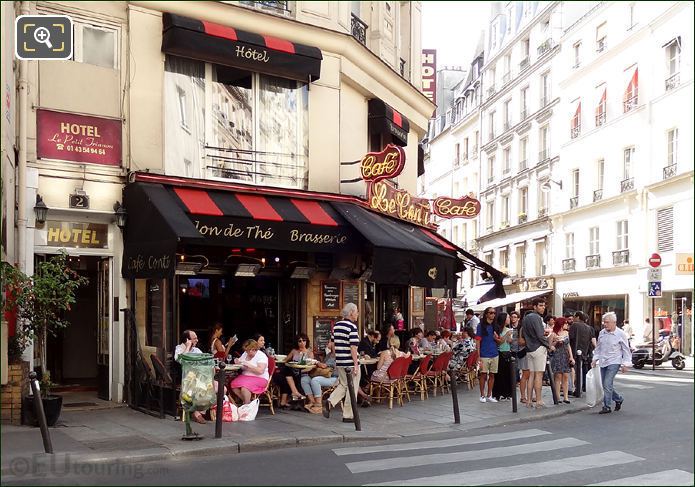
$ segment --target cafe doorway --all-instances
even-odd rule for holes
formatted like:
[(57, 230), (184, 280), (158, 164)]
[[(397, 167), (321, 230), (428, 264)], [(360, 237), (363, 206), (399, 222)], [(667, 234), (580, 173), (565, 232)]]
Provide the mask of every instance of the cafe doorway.
[(69, 311), (65, 312), (65, 318), (70, 324), (53, 336), (47, 337), (47, 367), (51, 374), (51, 380), (59, 385), (55, 388), (57, 392), (80, 392), (87, 396), (91, 394), (103, 400), (109, 400), (109, 368), (110, 364), (109, 347), (110, 312), (110, 258), (95, 256), (71, 256), (68, 263), (79, 275), (88, 279), (88, 284), (79, 288), (75, 302)]
[[(379, 318), (382, 328), (390, 324), (394, 325), (396, 330), (396, 334), (399, 338), (401, 343), (401, 347), (404, 347), (407, 342), (410, 325), (406, 319), (409, 315), (408, 304), (408, 286), (379, 286)], [(402, 324), (398, 323), (402, 316)]]

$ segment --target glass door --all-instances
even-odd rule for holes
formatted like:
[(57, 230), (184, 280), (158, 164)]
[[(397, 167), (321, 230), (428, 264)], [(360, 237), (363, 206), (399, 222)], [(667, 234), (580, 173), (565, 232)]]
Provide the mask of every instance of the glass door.
[(109, 375), (109, 367), (110, 363), (109, 350), (110, 310), (110, 258), (103, 258), (98, 261), (97, 284), (97, 394), (100, 399), (106, 400), (110, 400), (109, 387), (110, 378)]

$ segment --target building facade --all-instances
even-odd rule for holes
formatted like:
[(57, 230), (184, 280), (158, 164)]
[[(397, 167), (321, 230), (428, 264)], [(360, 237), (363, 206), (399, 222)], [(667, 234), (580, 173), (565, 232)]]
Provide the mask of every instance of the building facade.
[[(552, 226), (554, 231), (552, 268), (556, 279), (555, 309), (584, 309), (598, 327), (601, 313), (614, 310), (620, 319), (629, 319), (639, 341), (653, 330), (644, 328), (646, 317), (659, 329), (678, 329), (685, 352), (692, 353), (692, 268), (685, 265), (693, 250), (693, 144), (691, 138), (682, 135), (692, 133), (693, 113), (681, 107), (693, 107), (693, 5), (685, 2), (670, 2), (657, 4), (609, 2), (588, 5), (587, 12), (565, 31), (561, 39), (560, 74), (559, 84), (563, 97), (558, 112), (563, 115), (559, 121), (561, 168), (556, 175), (563, 184), (552, 213)], [(661, 298), (648, 298), (648, 258), (656, 251), (662, 258)], [(679, 257), (684, 265), (678, 267)]]

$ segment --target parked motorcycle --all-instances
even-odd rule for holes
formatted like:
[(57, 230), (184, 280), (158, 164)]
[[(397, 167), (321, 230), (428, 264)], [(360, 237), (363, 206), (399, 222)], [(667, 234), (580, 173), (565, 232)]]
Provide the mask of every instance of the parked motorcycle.
[(677, 337), (667, 331), (663, 330), (659, 334), (659, 338), (655, 346), (655, 354), (653, 358), (652, 353), (652, 343), (638, 345), (632, 353), (632, 361), (634, 369), (642, 369), (645, 365), (654, 363), (656, 365), (660, 365), (670, 360), (675, 370), (682, 370), (685, 366), (685, 356), (677, 350), (679, 341)]

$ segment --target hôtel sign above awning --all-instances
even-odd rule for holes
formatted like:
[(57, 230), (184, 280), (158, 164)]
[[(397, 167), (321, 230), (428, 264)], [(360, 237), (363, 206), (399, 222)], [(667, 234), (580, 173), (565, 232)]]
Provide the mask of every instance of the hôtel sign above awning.
[(387, 180), (398, 176), (405, 166), (405, 153), (402, 148), (393, 144), (389, 144), (380, 152), (369, 152), (362, 158), (360, 168), (362, 179), (368, 183), (368, 203), (370, 208), (393, 217), (412, 223), (424, 226), (432, 226), (431, 217), (433, 213), (443, 218), (475, 218), (480, 212), (481, 206), (479, 201), (471, 196), (461, 198), (441, 197), (431, 200), (416, 197), (404, 190), (397, 189)]

